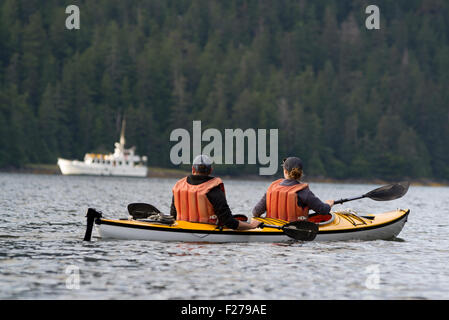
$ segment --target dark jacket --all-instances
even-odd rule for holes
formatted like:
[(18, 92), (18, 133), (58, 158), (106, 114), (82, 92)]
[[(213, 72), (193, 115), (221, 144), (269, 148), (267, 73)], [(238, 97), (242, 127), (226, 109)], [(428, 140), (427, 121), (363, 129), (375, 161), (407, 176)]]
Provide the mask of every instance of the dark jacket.
[[(214, 212), (218, 219), (218, 224), (225, 226), (232, 229), (237, 229), (239, 225), (239, 221), (233, 218), (232, 213), (228, 205), (225, 194), (219, 186), (217, 186), (209, 191), (206, 196), (214, 208)], [(187, 178), (187, 183), (194, 185), (198, 185), (209, 180), (213, 178), (212, 176), (198, 175), (189, 175)], [(174, 197), (172, 197), (172, 201), (170, 214), (176, 219), (177, 213), (176, 208), (174, 204)]]
[[(308, 187), (304, 189), (297, 192), (298, 198), (298, 206), (303, 208), (307, 206), (311, 210), (315, 211), (316, 213), (325, 214), (329, 213), (331, 208), (328, 204), (322, 202), (319, 198), (314, 195), (312, 191)], [(253, 210), (253, 216), (259, 216), (266, 212), (266, 192), (264, 195), (256, 205)], [(295, 180), (289, 179), (285, 179), (280, 185), (291, 186), (295, 184), (299, 184), (299, 182)]]

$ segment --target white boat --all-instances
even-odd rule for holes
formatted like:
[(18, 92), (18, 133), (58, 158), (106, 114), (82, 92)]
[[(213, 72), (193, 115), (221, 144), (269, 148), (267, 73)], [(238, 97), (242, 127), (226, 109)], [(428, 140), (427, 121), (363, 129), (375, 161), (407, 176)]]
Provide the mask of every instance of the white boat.
[(147, 156), (139, 156), (135, 154), (135, 147), (127, 149), (125, 147), (125, 139), (124, 135), (125, 127), (125, 121), (123, 121), (122, 126), (120, 141), (115, 143), (115, 149), (113, 154), (99, 154), (89, 153), (85, 154), (84, 161), (74, 160), (70, 160), (59, 158), (57, 163), (63, 175), (89, 175), (112, 176), (143, 177), (147, 176), (148, 169), (146, 164), (147, 160)]

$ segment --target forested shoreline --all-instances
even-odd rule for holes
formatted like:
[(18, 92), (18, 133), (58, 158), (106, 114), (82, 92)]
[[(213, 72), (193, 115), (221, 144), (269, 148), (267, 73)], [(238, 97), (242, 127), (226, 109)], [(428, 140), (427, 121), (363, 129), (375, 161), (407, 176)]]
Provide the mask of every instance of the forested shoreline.
[[(425, 179), (449, 182), (449, 2), (442, 0), (403, 1), (391, 0), (375, 1), (381, 11), (381, 30), (366, 30), (365, 25), (367, 1), (283, 1), (217, 0), (185, 1), (154, 0), (150, 1), (127, 0), (70, 1), (81, 9), (81, 26), (79, 30), (67, 30), (65, 25), (67, 1), (58, 0), (2, 0), (0, 7), (0, 168), (22, 168), (29, 163), (56, 163), (57, 157), (82, 158), (86, 152), (111, 152), (120, 131), (121, 120), (125, 115), (127, 145), (135, 145), (139, 154), (148, 155), (149, 166), (173, 168), (170, 159), (170, 132), (177, 127), (191, 130), (193, 120), (201, 120), (203, 129), (210, 128), (279, 128), (279, 156), (296, 155), (304, 159), (306, 176), (338, 179)], [(257, 165), (218, 166), (217, 171), (224, 174), (257, 174)]]

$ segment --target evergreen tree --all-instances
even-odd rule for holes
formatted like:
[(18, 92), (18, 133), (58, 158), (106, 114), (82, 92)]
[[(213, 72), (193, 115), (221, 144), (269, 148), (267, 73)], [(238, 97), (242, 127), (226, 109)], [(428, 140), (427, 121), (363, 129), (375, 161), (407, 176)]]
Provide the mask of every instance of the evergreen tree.
[[(298, 155), (305, 160), (308, 176), (328, 176), (334, 178), (423, 178), (449, 180), (449, 89), (449, 3), (441, 0), (407, 1), (382, 0), (378, 4), (381, 9), (381, 30), (367, 30), (364, 25), (366, 1), (274, 1), (206, 0), (194, 1), (84, 0), (74, 1), (81, 9), (81, 30), (66, 30), (65, 1), (5, 0), (0, 2), (0, 167), (22, 166), (29, 162), (55, 163), (58, 156), (81, 158), (87, 151), (109, 152), (118, 137), (123, 116), (128, 120), (127, 138), (130, 145), (136, 145), (139, 153), (149, 155), (149, 165), (171, 166), (169, 135), (174, 127), (190, 128), (193, 120), (202, 120), (203, 128), (279, 128), (279, 156)], [(229, 173), (257, 173), (256, 165), (223, 169)]]

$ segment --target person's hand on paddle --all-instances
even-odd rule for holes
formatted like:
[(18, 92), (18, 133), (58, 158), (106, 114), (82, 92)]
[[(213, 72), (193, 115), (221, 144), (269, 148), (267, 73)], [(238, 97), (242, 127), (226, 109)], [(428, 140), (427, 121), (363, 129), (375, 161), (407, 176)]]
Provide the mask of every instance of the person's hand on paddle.
[(263, 223), (257, 220), (253, 219), (249, 222), (239, 221), (238, 231), (239, 230), (246, 230), (253, 229), (258, 227)]
[(329, 205), (331, 208), (334, 204), (334, 200), (326, 200), (325, 203)]
[(254, 228), (256, 228), (263, 224), (264, 223), (255, 219), (251, 219), (250, 225)]

